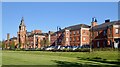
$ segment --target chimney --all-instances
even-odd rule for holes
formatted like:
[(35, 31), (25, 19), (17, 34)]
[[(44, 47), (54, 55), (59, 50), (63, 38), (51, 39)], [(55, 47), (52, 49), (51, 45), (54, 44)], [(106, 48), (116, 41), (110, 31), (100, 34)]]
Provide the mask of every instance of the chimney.
[(48, 31), (48, 34), (52, 33), (50, 32), (52, 31)]
[(97, 25), (97, 21), (95, 17), (93, 17), (92, 20), (91, 26), (93, 27)]
[(105, 20), (105, 23), (110, 22), (110, 19), (106, 19), (108, 20)]

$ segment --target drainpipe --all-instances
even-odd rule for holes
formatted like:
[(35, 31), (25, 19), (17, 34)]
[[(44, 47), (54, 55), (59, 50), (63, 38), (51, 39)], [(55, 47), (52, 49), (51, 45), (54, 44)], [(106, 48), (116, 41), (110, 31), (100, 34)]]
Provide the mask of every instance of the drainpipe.
[(49, 47), (50, 45), (50, 31), (48, 37), (49, 43)]
[(80, 46), (82, 46), (82, 28), (81, 26), (80, 32), (81, 36), (80, 34), (80, 38), (81, 42), (80, 40)]
[(35, 33), (34, 35), (34, 50), (36, 46), (35, 43)]

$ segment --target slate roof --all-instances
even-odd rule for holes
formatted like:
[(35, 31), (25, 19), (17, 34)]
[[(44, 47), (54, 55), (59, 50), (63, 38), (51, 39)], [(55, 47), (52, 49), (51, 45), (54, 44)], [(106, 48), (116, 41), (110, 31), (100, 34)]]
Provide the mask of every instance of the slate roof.
[(14, 38), (10, 38), (10, 42), (12, 40), (17, 40), (17, 37), (12, 37)]
[(76, 24), (78, 25), (74, 25), (72, 26), (66, 27), (66, 29), (73, 30), (77, 30), (81, 28), (81, 27), (84, 28), (90, 28), (90, 26), (85, 24)]
[[(64, 32), (66, 30), (64, 29), (73, 30), (78, 30), (82, 27), (83, 28), (90, 28), (90, 26), (85, 24), (76, 24), (78, 25), (68, 26), (70, 27), (65, 27), (65, 28), (60, 30), (59, 32), (58, 30), (58, 34), (60, 32)], [(56, 32), (51, 35), (56, 35), (57, 32)]]
[(46, 33), (35, 33), (27, 36), (30, 37), (35, 35), (39, 35), (46, 36), (48, 34)]
[(120, 25), (120, 20), (117, 21), (107, 22), (96, 26), (91, 29), (95, 31), (96, 29), (96, 31), (99, 30), (105, 29), (112, 25)]
[(25, 26), (24, 22), (24, 18), (22, 16), (22, 19), (20, 25), (21, 26)]

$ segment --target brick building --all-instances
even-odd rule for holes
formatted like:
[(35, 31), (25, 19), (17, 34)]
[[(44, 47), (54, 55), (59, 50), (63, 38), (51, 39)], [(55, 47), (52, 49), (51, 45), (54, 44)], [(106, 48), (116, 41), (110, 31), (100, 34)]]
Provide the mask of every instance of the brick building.
[(43, 33), (33, 33), (30, 35), (28, 35), (28, 39), (27, 39), (29, 47), (28, 45), (28, 48), (40, 48), (41, 47), (41, 43), (40, 42), (45, 38), (45, 34)]
[(77, 46), (88, 45), (89, 43), (89, 32), (90, 26), (89, 26), (85, 24), (79, 24), (77, 25), (72, 26), (68, 27), (67, 27), (70, 31), (70, 45), (73, 46)]
[(27, 33), (26, 27), (24, 23), (24, 21), (23, 16), (21, 22), (19, 26), (19, 31), (17, 32), (18, 36), (17, 35), (18, 39), (17, 39), (19, 44), (21, 44), (21, 48), (23, 48), (27, 47), (26, 44), (26, 37), (27, 39), (26, 31)]
[(94, 48), (99, 47), (111, 47), (118, 48), (120, 45), (120, 21), (114, 21), (110, 22), (109, 18), (108, 20), (105, 20), (105, 22), (99, 25), (97, 25), (97, 21), (95, 20), (92, 21), (92, 28), (90, 29), (91, 35), (90, 34), (91, 42), (93, 43), (91, 43)]
[(120, 47), (120, 21), (114, 21), (110, 22), (109, 18), (107, 21), (106, 19), (104, 23), (99, 25), (97, 24), (97, 20), (96, 18), (92, 18), (91, 26), (84, 24), (80, 24), (67, 27), (54, 33), (50, 35), (50, 39), (51, 45), (55, 45), (70, 46), (68, 45), (73, 46), (79, 46), (88, 45), (92, 45), (93, 48), (97, 48), (101, 47), (102, 48), (107, 47), (111, 47), (116, 48)]
[(42, 45), (43, 40), (47, 41), (47, 39), (49, 43), (48, 45), (44, 45), (45, 46), (55, 45), (68, 46), (79, 46), (88, 45), (92, 45), (93, 48), (98, 48), (103, 47), (101, 48), (107, 47), (111, 47), (116, 48), (120, 47), (120, 20), (118, 21), (112, 21), (112, 22), (109, 20), (105, 20), (105, 22), (99, 25), (98, 26), (96, 18), (92, 18), (91, 26), (84, 24), (79, 24), (67, 27), (63, 28), (65, 29), (59, 29), (58, 31), (58, 27), (56, 32), (52, 32), (50, 31), (47, 33), (42, 33), (42, 31), (40, 30), (34, 30), (30, 32), (28, 32), (24, 23), (24, 20), (23, 17), (19, 26), (19, 31), (17, 33), (17, 37), (10, 38), (10, 34), (7, 34), (7, 40), (5, 40), (5, 46), (7, 49), (9, 45), (13, 42), (14, 42), (16, 47), (18, 47), (19, 44), (21, 44), (21, 48), (40, 48), (43, 44)]
[(30, 32), (27, 32), (26, 26), (24, 22), (24, 19), (23, 16), (21, 22), (19, 26), (19, 31), (17, 33), (17, 37), (14, 37), (10, 38), (10, 34), (7, 34), (7, 40), (5, 40), (5, 48), (9, 48), (9, 45), (13, 44), (11, 43), (14, 42), (16, 48), (20, 47), (21, 48), (40, 48), (41, 46), (40, 42), (45, 38), (46, 34), (47, 33), (42, 33), (42, 31), (40, 30), (34, 30)]
[(79, 25), (75, 25), (67, 27), (52, 34), (51, 35), (51, 45), (55, 45), (70, 46), (79, 46), (82, 45), (80, 46), (84, 45), (88, 45), (89, 43), (89, 35), (90, 33), (89, 32), (90, 26), (83, 24), (77, 24)]
[(10, 38), (9, 39), (10, 35), (10, 34), (7, 34), (7, 40), (4, 41), (5, 48), (10, 49), (12, 45), (16, 46), (14, 47), (17, 48), (17, 42), (18, 44), (17, 40), (17, 37), (12, 36), (14, 37)]

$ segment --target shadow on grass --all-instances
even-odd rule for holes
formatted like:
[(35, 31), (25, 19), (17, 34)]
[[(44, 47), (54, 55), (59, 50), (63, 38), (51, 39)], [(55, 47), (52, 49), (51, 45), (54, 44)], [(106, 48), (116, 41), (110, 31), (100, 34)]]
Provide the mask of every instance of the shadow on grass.
[(54, 62), (58, 64), (57, 67), (118, 67), (116, 66), (104, 65), (100, 65), (88, 64), (84, 64), (73, 62), (62, 61), (52, 60)]
[(2, 67), (57, 67), (57, 65), (2, 65)]
[(120, 67), (120, 63), (119, 59), (115, 61), (107, 61), (107, 59), (103, 59), (99, 57), (90, 58), (86, 58), (76, 57), (80, 60), (84, 60), (97, 62), (110, 64), (114, 64), (114, 66), (119, 66)]

